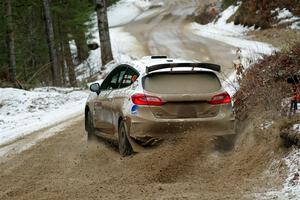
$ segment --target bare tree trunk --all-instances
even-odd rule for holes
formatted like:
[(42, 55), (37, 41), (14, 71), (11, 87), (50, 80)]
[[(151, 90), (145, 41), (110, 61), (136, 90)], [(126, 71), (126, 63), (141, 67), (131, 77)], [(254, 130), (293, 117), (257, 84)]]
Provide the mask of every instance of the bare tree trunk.
[(101, 51), (102, 69), (104, 68), (104, 64), (105, 65), (112, 60), (113, 60), (113, 58), (111, 46), (109, 31), (108, 20), (107, 15), (106, 0), (96, 0), (96, 8), (98, 20), (98, 25), (100, 40)]
[(61, 72), (62, 76), (62, 85), (65, 86), (66, 84), (66, 77), (65, 66), (66, 66), (65, 62), (65, 58), (64, 41), (64, 35), (62, 31), (62, 25), (60, 17), (57, 14), (56, 18), (57, 26), (57, 34), (59, 39), (58, 50), (58, 58), (60, 65)]
[(7, 24), (7, 42), (9, 50), (8, 52), (9, 62), (9, 79), (12, 83), (16, 83), (16, 64), (15, 45), (15, 36), (13, 24), (12, 9), (11, 0), (6, 0), (6, 6)]
[(81, 63), (87, 59), (89, 54), (88, 55), (88, 51), (86, 42), (85, 33), (83, 32), (81, 32), (77, 34), (80, 36), (75, 38), (75, 44), (77, 48), (77, 58), (79, 63)]
[(58, 60), (57, 55), (57, 51), (55, 46), (54, 35), (53, 24), (51, 15), (50, 10), (49, 4), (49, 0), (43, 0), (43, 4), (45, 19), (46, 28), (47, 32), (47, 39), (49, 51), (49, 55), (51, 64), (51, 68), (53, 85), (57, 86), (61, 86), (62, 85), (61, 76), (61, 71), (59, 68)]
[(68, 39), (65, 39), (64, 46), (65, 57), (67, 66), (69, 80), (70, 84), (72, 87), (76, 87), (77, 85), (76, 75), (75, 72), (75, 68), (72, 57), (71, 50), (69, 44), (70, 46)]
[(63, 42), (62, 39), (59, 43), (59, 45), (60, 51), (58, 56), (60, 65), (61, 67), (62, 79), (62, 83), (64, 87), (66, 84), (66, 79), (65, 64), (65, 53), (64, 49)]

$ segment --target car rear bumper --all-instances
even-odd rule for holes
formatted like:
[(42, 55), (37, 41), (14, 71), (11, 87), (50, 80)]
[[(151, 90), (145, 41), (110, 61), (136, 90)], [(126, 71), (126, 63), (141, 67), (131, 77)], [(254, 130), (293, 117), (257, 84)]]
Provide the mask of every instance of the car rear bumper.
[(189, 137), (206, 136), (220, 136), (231, 135), (235, 134), (235, 119), (230, 105), (222, 105), (219, 112), (216, 116), (212, 117), (202, 118), (192, 118), (170, 119), (165, 119), (157, 118), (146, 108), (143, 109), (139, 108), (138, 112), (134, 114), (128, 115), (125, 119), (128, 129), (128, 134), (130, 142), (135, 150), (136, 143), (140, 146), (150, 146), (156, 142), (178, 136), (178, 134), (189, 133)]
[(226, 135), (235, 134), (235, 122), (234, 118), (229, 120), (213, 120), (207, 121), (191, 120), (187, 121), (187, 120), (183, 121), (177, 120), (178, 121), (158, 122), (153, 122), (143, 121), (135, 122), (131, 123), (130, 132), (130, 137), (143, 136), (149, 136), (161, 138), (166, 137), (173, 134), (185, 132), (190, 131), (196, 134), (203, 134), (216, 136), (217, 135)]

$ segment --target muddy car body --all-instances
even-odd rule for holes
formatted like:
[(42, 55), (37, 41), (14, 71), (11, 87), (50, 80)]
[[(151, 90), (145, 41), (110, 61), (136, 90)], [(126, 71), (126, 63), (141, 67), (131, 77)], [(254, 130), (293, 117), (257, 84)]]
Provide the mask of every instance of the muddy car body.
[(234, 118), (230, 96), (223, 88), (219, 78), (220, 66), (207, 63), (199, 63), (170, 59), (163, 57), (147, 57), (131, 63), (117, 65), (107, 76), (101, 84), (97, 83), (91, 84), (90, 88), (92, 92), (87, 101), (85, 112), (85, 125), (89, 136), (94, 134), (108, 138), (118, 140), (121, 155), (128, 155), (134, 152), (139, 152), (145, 150), (145, 147), (154, 145), (154, 144), (179, 132), (183, 132), (189, 130), (197, 130), (197, 134), (202, 134), (202, 130), (212, 135), (230, 135), (234, 134)]

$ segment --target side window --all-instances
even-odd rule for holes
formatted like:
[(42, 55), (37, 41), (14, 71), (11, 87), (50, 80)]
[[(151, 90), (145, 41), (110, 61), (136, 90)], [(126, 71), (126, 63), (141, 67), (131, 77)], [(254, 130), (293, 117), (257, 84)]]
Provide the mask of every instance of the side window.
[(115, 68), (106, 78), (103, 82), (101, 86), (101, 90), (109, 90), (118, 89), (120, 84), (120, 80), (122, 76), (123, 77), (126, 71), (127, 67), (128, 66), (120, 66), (116, 68)]
[(121, 71), (118, 81), (118, 83), (122, 83), (123, 78), (126, 72), (127, 71)]
[(139, 75), (137, 71), (130, 67), (129, 66), (121, 81), (120, 89), (121, 88), (127, 87), (129, 86), (136, 81)]
[(111, 81), (109, 82), (108, 87), (109, 90), (113, 89), (117, 89), (119, 85), (118, 82), (118, 80), (120, 72), (119, 72), (113, 76), (112, 77)]

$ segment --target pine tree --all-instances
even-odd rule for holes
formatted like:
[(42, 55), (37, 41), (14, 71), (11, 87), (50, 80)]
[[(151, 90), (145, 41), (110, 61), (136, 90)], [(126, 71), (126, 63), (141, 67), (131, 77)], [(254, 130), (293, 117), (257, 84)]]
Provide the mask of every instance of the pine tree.
[[(65, 60), (69, 83), (72, 87), (77, 85), (76, 76), (76, 66), (88, 58), (88, 50), (86, 41), (88, 38), (85, 33), (88, 31), (88, 26), (86, 22), (90, 19), (91, 13), (93, 12), (92, 8), (92, 4), (85, 1), (75, 0), (71, 1), (61, 0), (54, 3), (53, 10), (55, 15), (61, 22), (59, 26), (56, 26), (56, 30), (58, 31), (57, 38), (61, 43), (62, 48), (59, 48), (62, 50), (61, 55), (62, 53)], [(74, 40), (75, 42), (77, 53), (76, 51), (76, 56), (72, 54), (71, 50), (69, 46), (69, 41), (71, 41)]]
[(16, 65), (15, 46), (15, 35), (13, 22), (12, 7), (12, 0), (6, 0), (6, 10), (7, 28), (7, 45), (9, 49), (8, 51), (9, 63), (9, 79), (12, 83), (16, 83)]
[(45, 21), (47, 32), (47, 37), (49, 49), (49, 53), (51, 69), (52, 75), (53, 85), (58, 86), (62, 86), (61, 77), (61, 72), (59, 68), (57, 54), (54, 38), (53, 22), (52, 17), (50, 11), (49, 1), (47, 0), (43, 0), (43, 5), (45, 17)]
[[(76, 69), (78, 65), (86, 60), (89, 54), (87, 46), (87, 41), (90, 36), (85, 35), (88, 31), (88, 22), (94, 10), (94, 0), (85, 1), (79, 0), (51, 0), (51, 4), (49, 4), (50, 0), (36, 1), (38, 0), (5, 0), (0, 2), (0, 16), (5, 16), (0, 19), (0, 87), (13, 85), (8, 82), (14, 83), (16, 78), (22, 85), (30, 86), (39, 85), (65, 85), (76, 86)], [(74, 41), (78, 52), (74, 53), (74, 49), (70, 50), (69, 41)], [(52, 32), (48, 18), (52, 23)], [(11, 9), (7, 10), (8, 5)]]

